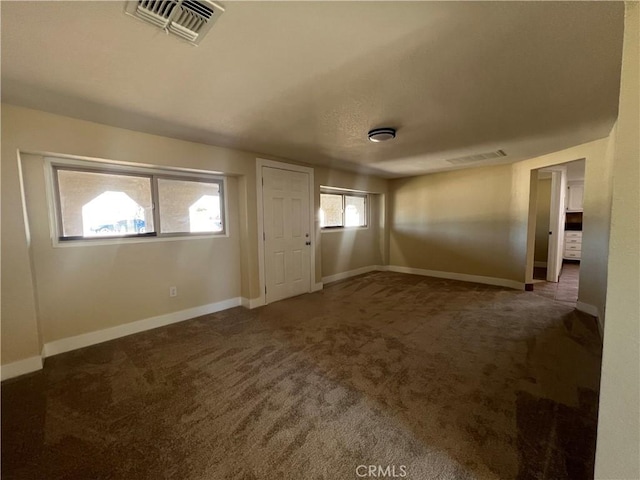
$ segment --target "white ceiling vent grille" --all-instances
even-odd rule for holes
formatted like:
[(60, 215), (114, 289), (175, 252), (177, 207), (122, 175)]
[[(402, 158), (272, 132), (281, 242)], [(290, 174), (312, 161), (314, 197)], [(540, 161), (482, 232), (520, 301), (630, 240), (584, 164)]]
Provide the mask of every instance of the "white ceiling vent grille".
[(213, 24), (224, 11), (221, 6), (209, 0), (129, 0), (126, 5), (125, 12), (139, 19), (152, 24), (195, 45), (200, 43)]
[(503, 157), (507, 155), (503, 150), (496, 150), (498, 151), (460, 157), (452, 159), (447, 159), (446, 161), (452, 164), (457, 165), (462, 165), (470, 163)]

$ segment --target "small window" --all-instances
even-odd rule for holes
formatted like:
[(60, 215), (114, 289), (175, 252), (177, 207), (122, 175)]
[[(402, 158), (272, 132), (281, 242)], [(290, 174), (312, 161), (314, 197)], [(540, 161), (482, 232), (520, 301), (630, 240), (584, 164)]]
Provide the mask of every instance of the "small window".
[(220, 181), (200, 181), (158, 178), (158, 186), (161, 233), (171, 234), (182, 233), (219, 233), (223, 231), (222, 185)]
[(53, 165), (58, 225), (58, 239), (63, 240), (86, 240), (110, 237), (138, 237), (204, 234), (220, 234), (225, 232), (223, 180), (204, 176), (195, 178), (165, 175), (143, 169), (101, 168)]
[(361, 227), (366, 226), (366, 196), (360, 196), (344, 195), (344, 201), (345, 205), (344, 214), (344, 227)]
[(109, 236), (127, 236), (146, 235), (155, 233), (152, 203), (152, 177), (146, 176), (130, 175), (56, 168), (57, 179), (60, 227), (60, 238), (68, 239), (95, 238)]
[(320, 224), (323, 229), (350, 227), (367, 227), (367, 194), (343, 193), (321, 193)]
[(344, 226), (343, 217), (343, 195), (339, 194), (321, 194), (321, 199), (320, 222), (322, 228), (340, 227)]

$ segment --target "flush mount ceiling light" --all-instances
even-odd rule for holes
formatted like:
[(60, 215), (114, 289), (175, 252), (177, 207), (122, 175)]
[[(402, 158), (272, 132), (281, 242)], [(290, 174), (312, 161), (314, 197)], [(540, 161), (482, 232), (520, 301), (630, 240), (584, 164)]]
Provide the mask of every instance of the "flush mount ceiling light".
[(396, 130), (392, 128), (377, 128), (379, 129), (374, 129), (368, 132), (368, 137), (370, 141), (378, 143), (390, 140), (396, 137)]

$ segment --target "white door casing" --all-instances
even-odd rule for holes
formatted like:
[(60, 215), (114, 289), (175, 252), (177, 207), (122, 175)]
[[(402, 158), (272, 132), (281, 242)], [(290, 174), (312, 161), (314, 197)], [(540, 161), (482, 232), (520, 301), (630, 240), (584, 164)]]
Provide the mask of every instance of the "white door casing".
[(262, 166), (262, 191), (265, 293), (265, 304), (311, 291), (311, 249), (313, 233), (310, 229), (310, 186), (309, 173)]

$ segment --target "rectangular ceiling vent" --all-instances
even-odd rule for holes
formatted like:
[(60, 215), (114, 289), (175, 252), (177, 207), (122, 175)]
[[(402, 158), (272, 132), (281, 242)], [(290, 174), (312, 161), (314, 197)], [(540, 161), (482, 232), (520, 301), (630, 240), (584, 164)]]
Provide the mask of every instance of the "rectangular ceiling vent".
[(125, 13), (158, 27), (193, 44), (198, 45), (217, 19), (224, 11), (223, 7), (209, 0), (129, 0), (126, 5)]
[(457, 165), (462, 165), (470, 163), (493, 159), (503, 157), (507, 155), (503, 150), (496, 150), (498, 151), (460, 157), (452, 159), (447, 159), (446, 161), (452, 164)]

